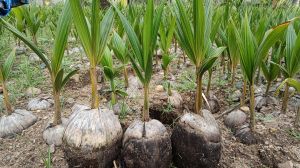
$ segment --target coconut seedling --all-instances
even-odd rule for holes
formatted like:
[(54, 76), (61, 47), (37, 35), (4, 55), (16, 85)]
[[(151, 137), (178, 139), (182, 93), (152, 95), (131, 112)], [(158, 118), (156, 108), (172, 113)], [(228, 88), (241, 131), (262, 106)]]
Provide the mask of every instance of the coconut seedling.
[[(297, 80), (293, 78), (288, 78), (286, 79), (281, 83), (276, 92), (277, 95), (283, 87), (288, 84), (290, 86), (295, 88), (299, 95), (300, 91), (300, 82)], [(300, 106), (298, 101), (298, 107), (295, 120), (295, 127), (300, 127)]]
[(91, 1), (91, 10), (84, 10), (80, 0), (70, 0), (71, 11), (75, 27), (82, 46), (90, 63), (89, 72), (90, 72), (91, 90), (91, 106), (75, 106), (72, 111), (73, 113), (70, 117), (63, 136), (63, 148), (70, 167), (112, 167), (113, 160), (117, 158), (120, 151), (122, 135), (123, 133), (122, 128), (117, 116), (115, 116), (113, 112), (103, 106), (100, 107), (100, 103), (97, 86), (97, 65), (99, 65), (103, 57), (104, 52), (108, 42), (114, 19), (114, 12), (112, 8), (108, 8), (106, 12), (100, 12), (100, 0), (95, 0)]
[[(174, 12), (177, 23), (176, 33), (178, 38), (178, 42), (196, 68), (195, 72), (197, 83), (195, 103), (195, 113), (188, 113), (183, 115), (180, 119), (172, 135), (175, 164), (180, 167), (214, 167), (218, 164), (221, 154), (221, 134), (218, 125), (210, 111), (206, 110), (202, 110), (202, 78), (205, 72), (211, 68), (221, 53), (224, 51), (225, 47), (215, 48), (211, 41), (213, 10), (213, 1), (207, 0), (193, 0), (192, 21), (187, 14), (187, 9), (181, 0), (177, 0), (173, 2)], [(209, 145), (213, 142), (213, 146)], [(210, 153), (214, 150), (214, 154)], [(191, 148), (195, 150), (190, 151)], [(193, 130), (199, 130), (197, 131), (191, 131)]]
[(127, 88), (129, 87), (128, 78), (128, 68), (127, 68), (129, 61), (128, 51), (126, 42), (121, 38), (119, 34), (115, 32), (112, 38), (111, 42), (110, 47), (113, 51), (115, 56), (122, 64), (124, 79), (125, 88)]
[(262, 63), (268, 55), (270, 49), (275, 43), (281, 39), (290, 22), (287, 22), (272, 28), (266, 32), (265, 31), (263, 38), (259, 42), (252, 32), (250, 28), (250, 24), (247, 13), (242, 21), (241, 26), (239, 30), (237, 30), (235, 24), (234, 26), (236, 37), (237, 42), (240, 54), (240, 61), (244, 77), (246, 78), (248, 83), (250, 94), (250, 127), (252, 131), (255, 131), (255, 102), (254, 87), (255, 75), (258, 69)]
[(0, 21), (3, 25), (17, 37), (25, 43), (28, 47), (32, 49), (43, 62), (46, 66), (51, 78), (52, 86), (53, 91), (52, 91), (54, 102), (54, 107), (55, 111), (53, 119), (46, 128), (43, 135), (47, 143), (50, 144), (60, 145), (62, 143), (62, 139), (64, 124), (61, 115), (61, 108), (60, 95), (64, 86), (69, 80), (76, 72), (78, 70), (74, 70), (68, 73), (67, 74), (62, 67), (65, 48), (67, 44), (68, 35), (70, 30), (71, 22), (71, 15), (70, 6), (67, 0), (64, 7), (63, 12), (59, 19), (54, 43), (51, 57), (47, 57), (38, 46), (15, 28), (11, 25), (2, 19)]
[(281, 60), (282, 60), (283, 56), (282, 48), (280, 43), (278, 43), (272, 48), (270, 56), (264, 61), (262, 62), (260, 67), (266, 80), (267, 84), (266, 88), (265, 93), (264, 95), (261, 94), (256, 97), (255, 109), (259, 111), (264, 106), (275, 105), (278, 103), (276, 99), (272, 96), (269, 94), (270, 88), (272, 84), (273, 81), (276, 80), (280, 73), (280, 68), (274, 64), (280, 64)]
[[(25, 21), (23, 13), (23, 8), (19, 7), (21, 8), (14, 8), (12, 11), (12, 12), (14, 16), (15, 22), (15, 26), (20, 32), (24, 32), (25, 30)], [(17, 43), (19, 47), (20, 45), (20, 41), (18, 39)]]
[(30, 33), (32, 37), (32, 39), (35, 45), (39, 44), (38, 43), (37, 37), (37, 33), (41, 26), (42, 20), (42, 12), (40, 8), (38, 6), (30, 5), (31, 6), (21, 7), (24, 8), (20, 11), (22, 12), (25, 19), (26, 27), (27, 29)]
[[(296, 34), (293, 23), (289, 25), (286, 35), (286, 40), (285, 55), (284, 59), (285, 63), (284, 66), (281, 66), (277, 64), (280, 68), (281, 67), (283, 74), (285, 78), (294, 78), (297, 73), (300, 72), (300, 61), (299, 57), (300, 41), (300, 33)], [(282, 107), (281, 111), (284, 113), (286, 113), (288, 104), (289, 96), (289, 83), (286, 83), (283, 99)]]
[(232, 21), (228, 23), (227, 30), (227, 37), (228, 41), (227, 42), (231, 63), (231, 71), (232, 75), (231, 84), (234, 85), (235, 81), (236, 74), (236, 70), (240, 60), (240, 57), (238, 48), (236, 39), (234, 30), (234, 26), (232, 22)]
[[(217, 34), (219, 29), (220, 29), (222, 21), (222, 17), (221, 19), (222, 14), (221, 10), (216, 10), (216, 11), (213, 16), (211, 23), (211, 27), (210, 38), (212, 43), (217, 41)], [(213, 66), (209, 68), (208, 73), (208, 80), (206, 92), (206, 96), (210, 99), (211, 99), (210, 94), (211, 86), (213, 71), (214, 66)], [(208, 56), (210, 55), (205, 55)]]
[(122, 23), (133, 52), (129, 56), (134, 70), (143, 85), (144, 95), (144, 103), (142, 115), (142, 121), (139, 120), (132, 123), (124, 134), (123, 143), (123, 158), (127, 167), (148, 167), (152, 168), (159, 167), (167, 167), (170, 165), (171, 157), (171, 141), (165, 126), (159, 121), (150, 119), (149, 114), (149, 89), (153, 68), (153, 58), (154, 52), (157, 42), (157, 36), (161, 20), (163, 10), (163, 6), (159, 6), (157, 10), (154, 9), (154, 0), (147, 0), (146, 10), (141, 27), (142, 29), (141, 38), (138, 38), (138, 34), (134, 30), (130, 23), (117, 7), (115, 8)]
[(161, 22), (159, 30), (159, 38), (160, 36), (159, 45), (160, 47), (163, 52), (162, 55), (161, 66), (164, 72), (164, 80), (166, 84), (167, 88), (167, 92), (169, 96), (172, 96), (171, 85), (168, 79), (169, 66), (172, 61), (174, 57), (170, 54), (170, 50), (175, 31), (176, 23), (175, 17), (171, 14), (164, 13), (166, 14), (162, 18), (163, 21)]
[(31, 113), (31, 112), (24, 110), (14, 110), (10, 102), (9, 95), (7, 87), (7, 83), (15, 58), (15, 51), (14, 49), (4, 61), (3, 60), (4, 54), (0, 52), (0, 60), (1, 58), (0, 67), (0, 82), (2, 87), (4, 103), (6, 111), (6, 114), (2, 115), (1, 113), (0, 118), (0, 138), (8, 137), (9, 136), (13, 136), (18, 133), (22, 132), (25, 128), (26, 129), (35, 123), (37, 119), (38, 118)]
[(126, 92), (125, 92), (120, 89), (118, 89), (115, 83), (115, 78), (118, 77), (119, 73), (119, 69), (113, 66), (113, 60), (111, 52), (108, 48), (106, 48), (102, 59), (101, 64), (103, 66), (103, 70), (106, 77), (110, 82), (110, 90), (107, 92), (111, 93), (111, 104), (112, 106), (116, 105), (117, 101), (117, 96), (123, 96), (121, 97), (127, 96)]

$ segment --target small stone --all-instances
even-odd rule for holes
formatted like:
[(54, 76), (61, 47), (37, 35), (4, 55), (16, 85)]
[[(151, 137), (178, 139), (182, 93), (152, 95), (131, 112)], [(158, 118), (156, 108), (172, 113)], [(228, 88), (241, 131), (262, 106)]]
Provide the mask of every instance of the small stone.
[(80, 52), (80, 48), (76, 47), (74, 48), (72, 48), (69, 52), (70, 56), (71, 55), (75, 53), (79, 53)]
[(78, 74), (76, 74), (72, 76), (71, 79), (73, 79), (76, 83), (80, 82), (80, 75)]
[(278, 164), (278, 168), (293, 168), (293, 164), (292, 161), (288, 161), (283, 163)]
[(41, 60), (40, 59), (37, 54), (33, 53), (30, 53), (29, 56), (29, 61), (33, 62), (37, 62)]
[(183, 100), (180, 94), (176, 91), (172, 91), (172, 96), (169, 97), (169, 101), (173, 107), (178, 108), (180, 108), (182, 104)]
[(236, 90), (230, 97), (232, 100), (232, 101), (237, 102), (239, 101), (241, 96), (242, 96), (242, 94), (240, 90)]
[(300, 168), (300, 164), (296, 164), (298, 163), (294, 164), (294, 168)]
[(245, 106), (243, 106), (239, 109), (242, 110), (244, 112), (249, 113), (247, 112), (251, 112), (250, 111), (249, 107)]
[(53, 101), (51, 99), (35, 98), (33, 99), (31, 99), (28, 104), (27, 107), (27, 109), (33, 111), (40, 110), (44, 110), (49, 108), (53, 105)]
[(242, 89), (243, 87), (243, 82), (237, 82), (235, 86), (236, 86), (237, 89)]
[(278, 129), (273, 128), (269, 128), (269, 132), (271, 133), (275, 133), (277, 130)]
[(231, 112), (228, 116), (227, 114), (227, 117), (225, 119), (225, 125), (230, 128), (232, 129), (234, 128), (242, 125), (246, 122), (247, 116), (245, 113), (239, 110)]
[(289, 87), (289, 91), (288, 89), (289, 94), (295, 93), (296, 89), (293, 87)]
[(26, 95), (30, 97), (31, 96), (37, 95), (41, 94), (41, 89), (33, 87), (29, 87), (28, 89), (27, 87), (26, 94)]
[(18, 55), (25, 54), (26, 50), (26, 48), (24, 47), (17, 47), (16, 50), (16, 55)]
[(69, 104), (74, 104), (75, 101), (74, 98), (68, 98), (66, 102)]
[(114, 105), (113, 104), (112, 108), (115, 115), (119, 115), (121, 112), (122, 108), (122, 104), (118, 103)]
[(155, 89), (156, 92), (163, 92), (164, 91), (164, 87), (161, 85), (157, 85)]
[(50, 153), (54, 153), (55, 151), (55, 145), (53, 144), (52, 143), (49, 147), (49, 149)]
[(264, 88), (262, 87), (256, 87), (255, 92), (255, 94), (259, 95), (263, 93), (264, 93)]
[(106, 98), (102, 98), (101, 101), (104, 103), (108, 102)]

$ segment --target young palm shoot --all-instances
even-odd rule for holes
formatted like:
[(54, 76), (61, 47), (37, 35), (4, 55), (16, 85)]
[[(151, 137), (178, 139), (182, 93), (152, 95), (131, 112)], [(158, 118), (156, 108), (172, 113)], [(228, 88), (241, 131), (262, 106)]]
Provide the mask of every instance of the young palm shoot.
[(259, 111), (263, 106), (266, 106), (274, 104), (278, 104), (277, 100), (269, 94), (269, 91), (272, 83), (278, 76), (280, 72), (280, 68), (276, 65), (274, 64), (280, 64), (283, 54), (281, 45), (277, 44), (279, 45), (275, 45), (272, 49), (272, 52), (270, 58), (269, 58), (265, 61), (263, 61), (260, 67), (260, 68), (262, 71), (267, 82), (267, 87), (264, 95), (258, 95), (256, 99), (255, 108), (255, 109)]
[[(291, 23), (286, 34), (286, 42), (285, 55), (284, 60), (285, 58), (285, 63), (284, 67), (281, 66), (277, 64), (282, 70), (285, 78), (294, 78), (297, 73), (300, 72), (300, 61), (299, 57), (300, 51), (299, 53), (300, 45), (300, 33), (296, 34), (293, 23), (292, 25)], [(282, 108), (282, 112), (285, 113), (286, 113), (288, 104), (289, 96), (289, 83), (286, 83), (283, 100)]]
[[(147, 0), (146, 10), (142, 24), (142, 29), (141, 38), (138, 38), (138, 34), (134, 30), (130, 23), (117, 7), (116, 10), (123, 25), (132, 50), (132, 54), (130, 54), (130, 58), (133, 68), (144, 87), (144, 103), (142, 117), (143, 121), (137, 121), (131, 124), (124, 134), (123, 146), (124, 148), (124, 161), (128, 167), (169, 167), (171, 156), (171, 141), (164, 125), (156, 120), (150, 120), (149, 113), (149, 85), (151, 80), (153, 68), (153, 58), (155, 47), (156, 47), (158, 30), (160, 25), (163, 8), (161, 5), (155, 12), (153, 0)], [(147, 132), (151, 129), (151, 134)], [(138, 158), (146, 158), (142, 160)]]
[(113, 65), (113, 60), (112, 55), (109, 49), (107, 48), (106, 47), (103, 58), (101, 62), (102, 65), (104, 70), (104, 73), (106, 77), (110, 82), (110, 88), (109, 92), (111, 93), (111, 105), (114, 106), (117, 102), (117, 96), (123, 96), (123, 97), (127, 95), (125, 92), (117, 88), (117, 87), (115, 84), (115, 79), (119, 74), (119, 69), (115, 68)]
[(120, 151), (122, 132), (121, 124), (112, 111), (104, 107), (99, 108), (100, 103), (97, 86), (97, 71), (96, 67), (100, 64), (104, 54), (112, 27), (114, 19), (114, 12), (112, 8), (108, 8), (107, 11), (102, 13), (100, 10), (100, 0), (91, 0), (91, 10), (84, 11), (84, 4), (81, 4), (81, 0), (70, 0), (71, 11), (76, 31), (81, 42), (81, 44), (90, 63), (91, 94), (91, 106), (81, 106), (73, 109), (73, 114), (70, 118), (65, 130), (63, 138), (64, 151), (69, 162), (69, 167), (82, 167), (83, 165), (86, 167), (112, 167), (113, 160), (117, 158)]
[(231, 85), (234, 85), (235, 81), (236, 71), (238, 63), (239, 65), (240, 57), (239, 52), (235, 35), (233, 21), (231, 21), (228, 23), (227, 32), (227, 39), (228, 39), (227, 43), (229, 51), (230, 58), (231, 62), (231, 70), (232, 76)]
[[(11, 25), (5, 21), (1, 19), (0, 22), (2, 22), (6, 28), (25, 43), (28, 47), (32, 49), (43, 62), (46, 66), (51, 77), (52, 85), (55, 111), (53, 120), (49, 127), (46, 128), (44, 135), (45, 140), (50, 144), (60, 145), (61, 143), (63, 131), (57, 132), (57, 130), (61, 130), (60, 125), (62, 124), (61, 109), (60, 95), (63, 88), (70, 78), (75, 74), (77, 70), (73, 70), (65, 75), (65, 71), (62, 67), (63, 60), (65, 48), (67, 44), (68, 35), (70, 30), (71, 22), (71, 15), (70, 6), (68, 2), (64, 6), (63, 12), (58, 22), (58, 25), (56, 31), (56, 37), (55, 39), (51, 57), (46, 57), (42, 51), (35, 43), (30, 41), (27, 37)], [(56, 134), (51, 134), (56, 131)], [(49, 128), (52, 130), (47, 130)]]
[[(13, 50), (6, 59), (6, 60), (0, 63), (0, 83), (2, 86), (4, 103), (6, 111), (6, 114), (2, 116), (0, 113), (0, 138), (2, 138), (16, 134), (22, 132), (22, 130), (27, 128), (35, 123), (37, 119), (32, 113), (25, 110), (14, 110), (10, 102), (9, 95), (7, 87), (7, 82), (13, 63), (15, 59), (15, 50)], [(3, 56), (3, 54), (2, 53), (0, 56), (1, 60)]]
[(250, 126), (252, 131), (255, 131), (255, 102), (254, 87), (255, 75), (258, 69), (262, 63), (268, 55), (270, 49), (283, 35), (289, 24), (289, 22), (284, 23), (267, 31), (260, 43), (254, 36), (250, 28), (250, 24), (247, 14), (242, 21), (241, 27), (239, 31), (234, 27), (238, 46), (241, 58), (240, 59), (241, 65), (243, 72), (244, 77), (246, 78), (249, 85), (250, 95)]
[(31, 5), (30, 6), (22, 7), (24, 9), (20, 11), (23, 12), (23, 13), (25, 19), (26, 25), (28, 29), (32, 36), (32, 39), (35, 45), (39, 44), (38, 43), (37, 37), (37, 33), (39, 29), (41, 26), (42, 18), (42, 14), (41, 16), (42, 10), (41, 11), (40, 7)]
[(169, 70), (169, 66), (172, 61), (174, 58), (174, 56), (172, 56), (169, 54), (163, 54), (162, 59), (162, 61), (161, 66), (164, 72), (164, 80), (167, 87), (167, 92), (168, 96), (172, 96), (172, 93), (170, 81), (168, 79)]
[(266, 60), (268, 61), (262, 63), (261, 68), (263, 72), (265, 79), (266, 77), (267, 83), (267, 87), (265, 92), (265, 96), (269, 96), (269, 93), (272, 82), (277, 78), (280, 72), (280, 67), (276, 66), (276, 64), (280, 64), (280, 62), (283, 56), (282, 48), (281, 45), (277, 47), (273, 47), (271, 56), (270, 61)]
[[(299, 95), (300, 91), (300, 82), (293, 78), (288, 78), (284, 80), (278, 88), (276, 92), (277, 95), (281, 89), (286, 85), (288, 84), (290, 86), (294, 87), (298, 93)], [(297, 107), (298, 105), (298, 109), (296, 114), (295, 123), (295, 127), (300, 127), (300, 105), (298, 101)]]
[[(211, 40), (212, 33), (213, 1), (209, 0), (192, 0), (192, 21), (187, 13), (187, 9), (181, 0), (176, 0), (174, 3), (174, 12), (177, 23), (176, 34), (179, 44), (196, 68), (195, 74), (197, 78), (197, 85), (195, 103), (195, 113), (197, 114), (188, 113), (182, 116), (179, 121), (178, 127), (176, 127), (171, 138), (174, 140), (175, 160), (175, 164), (180, 165), (177, 167), (216, 167), (219, 161), (221, 154), (221, 134), (218, 125), (210, 111), (206, 110), (202, 110), (202, 78), (205, 72), (211, 68), (219, 56), (224, 51), (224, 47), (217, 48), (213, 47)], [(205, 154), (209, 151), (217, 151), (214, 156), (208, 156)], [(193, 129), (200, 131), (195, 133), (188, 132), (191, 128), (192, 125)], [(211, 141), (218, 145), (212, 146), (211, 147)], [(189, 151), (191, 148), (195, 149), (194, 152)], [(195, 123), (201, 123), (201, 125), (193, 124)]]
[[(11, 70), (15, 57), (15, 51), (14, 49), (7, 58), (5, 62), (0, 67), (0, 81), (2, 86), (3, 92), (4, 104), (6, 109), (7, 115), (11, 115), (13, 111), (9, 98), (8, 91), (6, 85), (7, 79)], [(0, 56), (1, 57), (3, 57), (2, 53)]]
[(128, 78), (128, 71), (127, 66), (129, 62), (129, 59), (127, 46), (123, 39), (115, 32), (112, 38), (111, 42), (110, 47), (113, 51), (117, 59), (122, 63), (124, 78), (125, 88), (127, 88), (129, 87)]
[(167, 85), (167, 92), (169, 96), (172, 96), (171, 85), (168, 79), (169, 66), (172, 61), (174, 57), (172, 55), (171, 57), (170, 50), (169, 52), (172, 43), (172, 39), (173, 39), (176, 26), (176, 21), (174, 16), (172, 15), (165, 14), (162, 23), (160, 24), (159, 33), (160, 38), (159, 45), (163, 52), (161, 66), (164, 72), (164, 80)]
[[(12, 10), (15, 20), (15, 26), (20, 32), (24, 32), (25, 30), (25, 22), (23, 8), (19, 7), (20, 8), (15, 8)], [(18, 38), (17, 43), (20, 48), (20, 42)]]

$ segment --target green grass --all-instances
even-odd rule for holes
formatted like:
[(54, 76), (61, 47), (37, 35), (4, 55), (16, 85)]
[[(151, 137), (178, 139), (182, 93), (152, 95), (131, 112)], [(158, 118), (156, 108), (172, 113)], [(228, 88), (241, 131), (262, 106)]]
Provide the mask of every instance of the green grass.
[(300, 142), (300, 131), (295, 130), (291, 129), (287, 130), (287, 133), (291, 136), (297, 140), (299, 140)]
[(269, 122), (273, 120), (274, 120), (274, 116), (272, 114), (268, 114), (264, 115), (259, 113), (256, 115), (258, 120), (265, 122)]
[(11, 74), (9, 81), (8, 89), (10, 94), (11, 100), (14, 102), (18, 99), (23, 96), (25, 96), (26, 89), (29, 87), (36, 87), (41, 89), (44, 84), (45, 84), (46, 78), (44, 75), (42, 68), (39, 65), (41, 64), (34, 64), (29, 61), (27, 56), (23, 55), (19, 56), (18, 55), (19, 62), (16, 62), (15, 66)]
[(130, 113), (130, 108), (128, 106), (125, 102), (124, 100), (121, 104), (121, 110), (119, 115), (119, 119), (122, 120), (124, 120), (126, 117), (128, 113), (129, 111)]
[(183, 71), (178, 78), (176, 84), (175, 83), (174, 88), (180, 92), (188, 92), (192, 90), (195, 90), (196, 86), (195, 80), (196, 82), (195, 76), (193, 72), (190, 71), (192, 70), (186, 70), (188, 71)]

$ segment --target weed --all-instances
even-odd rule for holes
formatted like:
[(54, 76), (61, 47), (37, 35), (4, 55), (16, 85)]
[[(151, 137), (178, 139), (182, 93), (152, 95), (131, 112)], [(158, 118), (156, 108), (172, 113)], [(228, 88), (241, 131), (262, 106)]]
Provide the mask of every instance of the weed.
[(43, 160), (45, 168), (51, 168), (52, 167), (51, 162), (51, 157), (50, 146), (47, 151), (47, 152), (46, 156), (43, 156)]
[(196, 88), (195, 77), (196, 76), (192, 75), (193, 73), (189, 71), (184, 71), (186, 72), (182, 72), (178, 78), (179, 81), (175, 84), (174, 88), (180, 92), (185, 92), (193, 90)]
[(125, 102), (124, 100), (121, 105), (121, 108), (119, 116), (120, 119), (123, 120), (125, 119), (129, 111), (129, 108)]
[(286, 131), (288, 132), (287, 133), (291, 136), (297, 140), (300, 140), (300, 131), (295, 130), (291, 129), (290, 129)]

